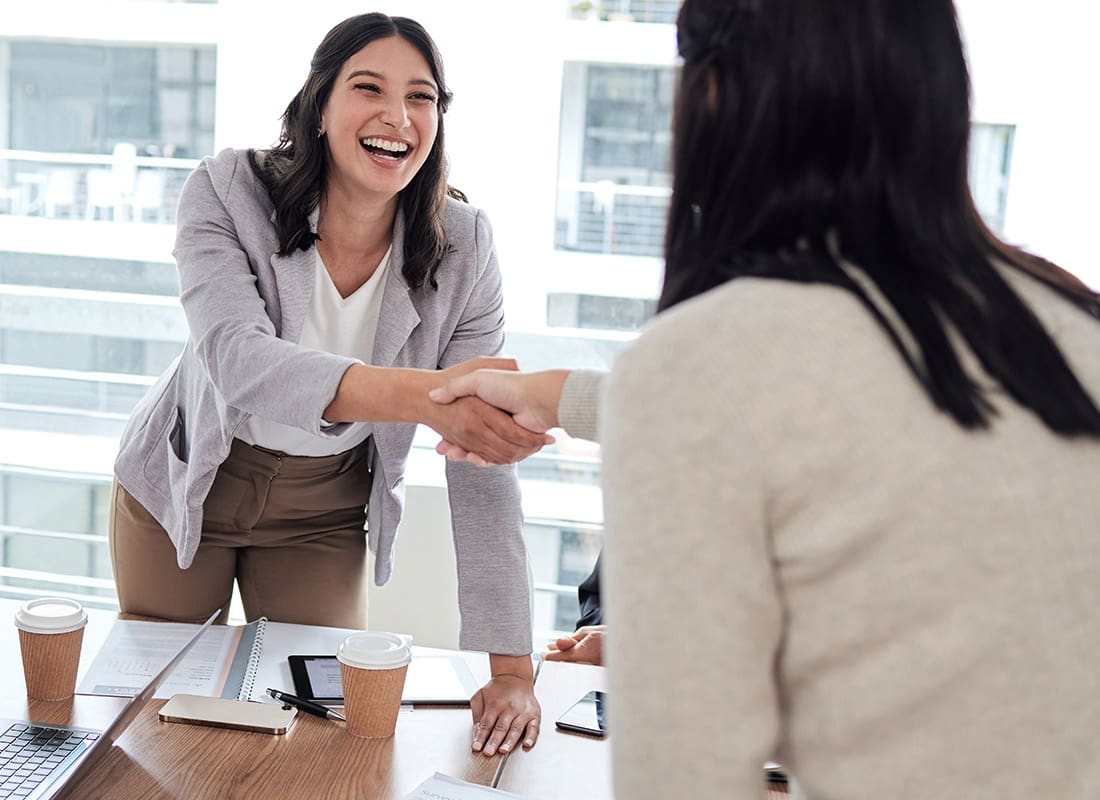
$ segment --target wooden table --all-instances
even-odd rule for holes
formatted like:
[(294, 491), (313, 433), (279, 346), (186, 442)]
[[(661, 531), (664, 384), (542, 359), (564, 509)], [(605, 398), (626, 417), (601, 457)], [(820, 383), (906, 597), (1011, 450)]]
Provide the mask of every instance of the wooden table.
[[(79, 787), (81, 800), (179, 798), (320, 798), (368, 800), (400, 800), (437, 771), (475, 783), (491, 786), (498, 780), (505, 759), (501, 756), (487, 757), (471, 751), (472, 727), (469, 708), (418, 707), (401, 713), (394, 738), (385, 740), (360, 739), (347, 734), (343, 725), (306, 714), (298, 714), (288, 734), (281, 736), (160, 722), (156, 714), (163, 701), (154, 701), (121, 737), (107, 757)], [(11, 621), (19, 602), (0, 598), (0, 678), (7, 689), (0, 698), (0, 716), (25, 717), (37, 722), (105, 728), (126, 702), (118, 698), (79, 695), (64, 703), (26, 700), (17, 632)], [(91, 608), (81, 656), (81, 676), (105, 639), (116, 614)]]

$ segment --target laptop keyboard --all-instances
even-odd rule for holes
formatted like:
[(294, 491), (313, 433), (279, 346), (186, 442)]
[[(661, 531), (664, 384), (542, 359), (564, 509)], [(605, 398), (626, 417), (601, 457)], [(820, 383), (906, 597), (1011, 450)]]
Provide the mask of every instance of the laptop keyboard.
[(0, 798), (15, 798), (19, 800), (28, 797), (42, 784), (52, 780), (55, 774), (67, 768), (100, 734), (90, 731), (20, 723), (16, 723), (9, 726), (0, 736)]

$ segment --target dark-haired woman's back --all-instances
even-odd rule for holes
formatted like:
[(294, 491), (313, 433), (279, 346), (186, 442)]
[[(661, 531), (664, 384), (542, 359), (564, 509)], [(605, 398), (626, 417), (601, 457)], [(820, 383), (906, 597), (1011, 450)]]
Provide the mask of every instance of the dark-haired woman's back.
[[(759, 797), (765, 759), (786, 763), (810, 798), (1015, 798), (1100, 796), (1100, 764), (1095, 757), (1100, 683), (1100, 438), (1059, 436), (995, 384), (953, 334), (963, 364), (997, 410), (988, 429), (968, 429), (936, 407), (880, 326), (850, 291), (826, 285), (743, 277), (667, 310), (615, 364), (602, 417), (607, 543), (606, 575), (617, 797)], [(1100, 322), (1044, 285), (1008, 267), (1001, 271), (1041, 321), (1091, 398), (1100, 401)], [(678, 602), (671, 605), (657, 586), (677, 586)], [(640, 437), (652, 458), (638, 458)]]

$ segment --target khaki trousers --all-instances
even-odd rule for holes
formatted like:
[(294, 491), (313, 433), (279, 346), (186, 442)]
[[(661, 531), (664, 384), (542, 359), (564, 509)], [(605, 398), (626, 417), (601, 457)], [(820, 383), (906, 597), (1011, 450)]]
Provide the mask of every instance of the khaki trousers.
[(177, 566), (176, 551), (163, 527), (115, 480), (109, 528), (110, 550), (121, 610), (130, 614), (190, 622), (204, 621), (216, 609), (221, 609), (220, 622), (227, 620), (234, 579), (238, 582), (247, 620), (263, 616), (275, 621), (365, 629), (366, 625), (367, 591), (366, 507), (371, 487), (367, 442), (342, 454), (320, 457), (292, 456), (234, 441), (228, 459), (220, 466), (203, 508), (203, 528), (199, 548), (191, 567), (183, 571)]

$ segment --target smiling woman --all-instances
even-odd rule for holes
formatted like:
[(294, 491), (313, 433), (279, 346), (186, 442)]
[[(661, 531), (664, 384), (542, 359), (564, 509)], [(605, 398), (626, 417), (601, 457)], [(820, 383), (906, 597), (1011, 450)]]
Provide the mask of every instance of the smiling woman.
[[(501, 280), (489, 225), (482, 212), (447, 195), (442, 117), (450, 100), (437, 48), (418, 22), (368, 13), (344, 21), (331, 30), (314, 54), (309, 75), (284, 112), (281, 138), (269, 151), (225, 151), (200, 163), (181, 192), (175, 255), (190, 337), (183, 352), (138, 405), (121, 439), (110, 529), (112, 558), (122, 611), (169, 619), (198, 620), (219, 606), (226, 617), (235, 580), (248, 618), (366, 628), (367, 527), (379, 585), (391, 577), (394, 541), (404, 502), (404, 470), (418, 422), (457, 442), (482, 445), (499, 464), (534, 451), (547, 441), (476, 398), (446, 409), (429, 402), (428, 390), (477, 366), (516, 367), (510, 360), (497, 358), (503, 343)], [(462, 619), (461, 648), (489, 652), (493, 678), (471, 701), (475, 725), (473, 747), (489, 755), (537, 740), (540, 708), (533, 695), (529, 591), (517, 476), (508, 466), (481, 471), (467, 465), (449, 465), (448, 474)]]

